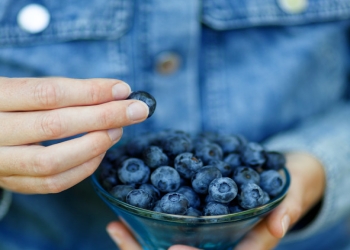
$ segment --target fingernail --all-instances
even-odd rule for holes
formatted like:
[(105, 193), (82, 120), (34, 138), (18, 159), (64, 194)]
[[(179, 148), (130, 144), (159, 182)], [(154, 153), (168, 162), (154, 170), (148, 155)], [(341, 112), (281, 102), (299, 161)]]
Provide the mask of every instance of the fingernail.
[(109, 235), (114, 241), (117, 245), (120, 245), (121, 243), (121, 241), (119, 237), (118, 236), (117, 231), (113, 228), (111, 228), (107, 227), (107, 232)]
[(283, 236), (285, 235), (289, 227), (290, 222), (290, 218), (289, 215), (285, 215), (282, 220), (282, 226), (283, 232)]
[(144, 103), (140, 101), (137, 101), (130, 104), (127, 109), (128, 116), (130, 120), (137, 121), (143, 119), (145, 119), (148, 115), (149, 109), (148, 111), (148, 106)]
[(121, 128), (117, 128), (115, 129), (109, 129), (107, 132), (112, 142), (114, 142), (120, 138), (122, 134), (122, 130)]
[(131, 91), (130, 86), (125, 83), (118, 83), (112, 87), (112, 94), (115, 99), (125, 99), (130, 95)]

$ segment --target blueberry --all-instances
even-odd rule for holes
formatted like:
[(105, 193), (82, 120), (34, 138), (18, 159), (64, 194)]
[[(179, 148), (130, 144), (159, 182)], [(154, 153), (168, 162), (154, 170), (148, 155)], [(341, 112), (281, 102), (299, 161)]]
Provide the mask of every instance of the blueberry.
[(150, 141), (148, 137), (146, 136), (139, 136), (141, 137), (136, 137), (130, 140), (126, 145), (126, 152), (132, 157), (142, 157), (142, 154), (144, 150), (150, 146)]
[(189, 206), (195, 208), (199, 208), (200, 206), (200, 199), (196, 192), (190, 187), (188, 186), (181, 186), (177, 191), (177, 193), (180, 193), (186, 196), (186, 197), (189, 202)]
[(153, 209), (153, 211), (158, 212), (162, 212), (162, 210), (160, 206), (160, 200), (159, 200), (155, 202)]
[(264, 192), (264, 196), (263, 203), (264, 205), (268, 203), (270, 201), (270, 197), (268, 193), (266, 192)]
[(127, 184), (142, 184), (147, 182), (149, 178), (150, 172), (150, 171), (149, 167), (145, 165), (143, 161), (141, 159), (133, 158), (129, 158), (123, 162), (121, 168), (119, 168), (118, 173), (119, 178), (122, 183)]
[(154, 170), (154, 171), (151, 175), (151, 181), (154, 186), (162, 192), (173, 192), (177, 190), (180, 186), (180, 176), (178, 172), (173, 168), (169, 166), (162, 166)]
[(241, 134), (237, 134), (235, 135), (238, 140), (240, 141), (241, 149), (242, 150), (245, 146), (249, 142), (246, 137)]
[(116, 176), (115, 175), (111, 175), (106, 177), (101, 180), (101, 184), (104, 189), (108, 191), (112, 189), (114, 186), (118, 185), (118, 181)]
[(193, 140), (193, 144), (194, 148), (200, 148), (205, 145), (207, 145), (211, 143), (213, 143), (206, 138), (202, 137), (198, 137)]
[(235, 167), (241, 166), (243, 165), (241, 159), (241, 157), (239, 153), (231, 153), (227, 155), (223, 160), (225, 162), (229, 164), (232, 169), (237, 168)]
[(242, 157), (241, 158), (244, 164), (250, 166), (254, 167), (258, 167), (262, 166), (265, 162), (266, 158), (265, 155), (265, 151), (263, 147), (259, 144), (254, 142), (249, 142), (244, 148), (242, 153), (241, 155)]
[(284, 181), (282, 177), (277, 171), (273, 170), (266, 170), (260, 174), (260, 184), (261, 188), (271, 196), (275, 196), (279, 193), (280, 193), (284, 186)]
[(223, 215), (231, 213), (230, 212), (228, 206), (221, 203), (215, 202), (210, 202), (206, 204), (203, 210), (204, 210), (204, 215), (207, 216)]
[(195, 208), (191, 207), (190, 206), (187, 210), (186, 214), (184, 215), (196, 217), (202, 216), (202, 212), (199, 210)]
[(202, 168), (192, 177), (192, 186), (195, 191), (200, 194), (204, 194), (208, 193), (208, 188), (211, 182), (212, 181), (217, 178), (222, 177), (222, 175), (220, 171), (216, 167), (210, 166), (206, 166)]
[(155, 201), (159, 200), (160, 196), (160, 191), (155, 187), (151, 184), (146, 183), (141, 185), (140, 184), (139, 189), (140, 189), (144, 190), (150, 194), (154, 199), (154, 201)]
[(236, 184), (240, 186), (244, 184), (250, 183), (254, 183), (258, 185), (260, 184), (260, 174), (250, 167), (239, 166), (241, 167), (237, 167), (234, 169), (232, 178), (236, 183)]
[(130, 156), (127, 155), (126, 148), (125, 146), (120, 146), (118, 147), (109, 149), (106, 153), (105, 158), (106, 159), (110, 162), (117, 168), (122, 165), (120, 164)]
[(149, 107), (149, 111), (148, 118), (152, 116), (156, 108), (156, 101), (154, 97), (148, 93), (144, 91), (134, 91), (136, 92), (132, 92), (127, 99), (132, 99), (139, 100), (145, 103)]
[(151, 168), (156, 168), (160, 166), (164, 166), (168, 164), (168, 157), (163, 151), (160, 147), (156, 146), (150, 146), (143, 151), (143, 159), (146, 165), (150, 167)]
[(209, 165), (213, 166), (218, 168), (222, 174), (223, 177), (227, 177), (231, 175), (232, 169), (230, 165), (224, 161), (220, 160), (211, 160), (209, 163)]
[(100, 165), (101, 171), (99, 175), (99, 180), (103, 188), (108, 191), (113, 187), (117, 185), (118, 183), (117, 171), (110, 162), (106, 161), (103, 161)]
[(229, 209), (230, 213), (236, 213), (244, 211), (244, 209), (238, 205), (233, 205), (235, 206), (229, 206)]
[(179, 172), (180, 176), (184, 178), (189, 179), (201, 168), (203, 167), (203, 163), (200, 159), (195, 157), (193, 153), (187, 152), (186, 153), (182, 153), (176, 156), (175, 160), (174, 161), (174, 165), (175, 169)]
[(280, 170), (281, 169), (285, 166), (286, 162), (285, 156), (281, 153), (272, 151), (266, 153), (266, 161), (264, 165), (263, 166), (264, 169)]
[(211, 197), (212, 197), (214, 201), (222, 203), (228, 203), (233, 200), (236, 196), (238, 191), (238, 188), (236, 184), (231, 178), (227, 177), (220, 177), (222, 178), (217, 178), (212, 181), (209, 186), (209, 193)]
[(237, 153), (239, 152), (241, 147), (241, 143), (239, 139), (235, 136), (231, 135), (220, 135), (215, 141), (222, 149), (223, 153), (226, 154), (237, 152)]
[(204, 131), (204, 132), (199, 133), (197, 137), (198, 138), (202, 138), (207, 140), (211, 142), (213, 142), (217, 140), (219, 135), (217, 132), (208, 131)]
[(185, 215), (189, 206), (189, 203), (185, 195), (179, 193), (173, 192), (172, 192), (165, 194), (161, 199), (159, 205), (164, 213), (174, 214)]
[(264, 192), (259, 186), (254, 183), (248, 183), (241, 186), (241, 191), (239, 197), (239, 205), (245, 209), (249, 209), (257, 207), (264, 204), (264, 196), (265, 198)]
[(116, 185), (118, 186), (114, 186), (109, 192), (111, 195), (120, 200), (124, 202), (126, 201), (126, 197), (130, 191), (134, 190), (134, 187), (130, 185)]
[(142, 208), (147, 209), (152, 209), (153, 207), (153, 198), (149, 193), (144, 190), (140, 189), (135, 189), (131, 191), (130, 191), (126, 197), (126, 202), (131, 205)]
[(206, 204), (210, 202), (216, 202), (211, 195), (210, 196), (209, 194), (205, 196), (204, 203)]
[(195, 151), (196, 156), (200, 158), (202, 160), (204, 164), (208, 164), (211, 160), (222, 160), (223, 156), (223, 152), (220, 146), (214, 143), (209, 143), (211, 144), (206, 144), (196, 148)]
[(191, 151), (193, 147), (192, 145), (192, 141), (186, 137), (177, 135), (175, 135), (167, 138), (163, 141), (162, 146), (163, 150), (169, 157), (174, 158), (178, 155), (185, 152), (189, 152)]

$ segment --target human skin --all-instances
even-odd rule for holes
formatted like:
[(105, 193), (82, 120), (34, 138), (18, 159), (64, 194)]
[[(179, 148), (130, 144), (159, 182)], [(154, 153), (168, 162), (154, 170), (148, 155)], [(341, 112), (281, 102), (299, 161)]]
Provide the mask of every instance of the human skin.
[[(286, 153), (287, 164), (286, 164), (291, 176), (291, 183), (290, 188), (286, 197), (277, 208), (250, 231), (234, 250), (269, 250), (276, 246), (280, 240), (286, 233), (290, 227), (294, 224), (322, 198), (325, 187), (325, 174), (322, 164), (315, 158), (311, 155), (301, 152)], [(137, 250), (141, 248), (133, 236), (123, 223), (119, 221), (115, 221), (108, 224), (107, 231), (113, 240), (121, 250), (125, 250), (132, 249)], [(197, 248), (179, 245), (173, 245), (168, 250), (194, 250)]]
[[(64, 78), (0, 78), (0, 187), (19, 193), (57, 193), (69, 188), (91, 175), (97, 168), (107, 150), (118, 141), (122, 135), (122, 127), (141, 122), (148, 117), (148, 108), (146, 104), (137, 100), (125, 100), (131, 93), (130, 85), (114, 79), (89, 79), (85, 80)], [(39, 144), (43, 141), (64, 138), (79, 134), (85, 134), (80, 137), (45, 147)]]

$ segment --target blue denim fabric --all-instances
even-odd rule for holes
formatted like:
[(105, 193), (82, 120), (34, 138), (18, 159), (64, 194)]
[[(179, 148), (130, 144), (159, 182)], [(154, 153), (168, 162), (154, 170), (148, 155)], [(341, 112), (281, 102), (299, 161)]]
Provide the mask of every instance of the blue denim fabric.
[[(60, 76), (76, 78), (117, 78), (129, 83), (133, 90), (147, 90), (156, 97), (158, 104), (157, 109), (152, 118), (141, 124), (125, 128), (124, 140), (143, 132), (174, 128), (192, 132), (207, 130), (244, 134), (249, 140), (265, 142), (268, 148), (282, 150), (305, 150), (314, 154), (324, 163), (327, 176), (327, 190), (319, 215), (312, 224), (298, 233), (292, 233), (281, 246), (285, 249), (299, 249), (319, 243), (318, 249), (341, 249), (349, 244), (349, 229), (343, 223), (350, 212), (350, 199), (343, 199), (350, 187), (347, 180), (350, 175), (350, 105), (346, 97), (349, 90), (349, 52), (350, 0), (309, 0), (307, 10), (298, 14), (291, 14), (283, 11), (275, 0), (257, 1), (219, 0), (215, 1), (183, 0), (170, 1), (152, 0), (36, 0), (0, 0), (0, 75), (10, 77), (33, 77)], [(87, 180), (70, 189), (55, 195), (28, 195), (13, 194), (11, 206), (8, 213), (0, 222), (0, 249), (115, 249), (114, 245), (105, 232), (105, 224), (116, 218), (94, 193)], [(17, 24), (18, 10), (31, 3), (37, 3), (46, 7), (51, 15), (50, 25), (43, 32), (36, 34), (25, 33)], [(157, 64), (163, 54), (168, 52), (175, 53), (181, 58), (178, 71), (168, 75), (160, 74), (157, 70)], [(335, 225), (342, 219), (343, 224)]]

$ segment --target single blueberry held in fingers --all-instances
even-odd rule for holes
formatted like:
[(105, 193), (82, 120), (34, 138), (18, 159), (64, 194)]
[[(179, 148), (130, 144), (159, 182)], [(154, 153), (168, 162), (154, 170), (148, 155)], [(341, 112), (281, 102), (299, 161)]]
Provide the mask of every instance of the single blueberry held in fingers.
[(264, 169), (280, 170), (281, 169), (285, 166), (286, 162), (285, 156), (281, 153), (273, 151), (268, 151), (270, 152), (266, 152), (266, 161), (264, 165), (263, 166)]
[(284, 181), (282, 177), (277, 171), (273, 170), (269, 170), (262, 172), (260, 175), (260, 185), (263, 190), (271, 196), (275, 196), (279, 193), (280, 193), (284, 186)]
[(192, 186), (195, 191), (200, 194), (207, 194), (209, 185), (213, 180), (217, 178), (222, 177), (220, 170), (215, 167), (211, 166), (206, 166), (202, 168), (192, 177)]
[(238, 191), (238, 188), (236, 184), (231, 178), (227, 177), (220, 177), (222, 178), (217, 178), (212, 181), (209, 186), (209, 193), (212, 198), (217, 202), (224, 203), (228, 203), (232, 201), (236, 196)]
[(203, 163), (199, 158), (195, 157), (192, 153), (188, 152), (187, 152), (177, 155), (174, 161), (174, 165), (175, 169), (179, 172), (180, 176), (184, 178), (189, 179), (201, 168), (203, 167)]
[(262, 166), (265, 162), (266, 159), (265, 152), (264, 148), (260, 144), (253, 142), (249, 142), (249, 143), (245, 145), (244, 149), (243, 149), (241, 154), (241, 158), (244, 164), (250, 166), (254, 167), (258, 167)]
[(149, 180), (150, 171), (149, 167), (145, 165), (143, 161), (141, 159), (133, 158), (129, 158), (123, 162), (121, 168), (118, 169), (118, 176), (121, 182), (125, 184), (132, 184), (130, 185), (141, 184), (145, 183)]
[(173, 192), (177, 190), (180, 186), (180, 176), (178, 172), (172, 167), (168, 166), (163, 166), (159, 167), (152, 173), (150, 178), (152, 183), (156, 188), (162, 192)]
[(195, 208), (199, 208), (200, 206), (200, 199), (198, 195), (191, 187), (187, 186), (182, 186), (175, 192), (185, 195), (187, 199), (189, 202), (189, 206)]
[(164, 153), (163, 152), (161, 148), (157, 146), (150, 146), (143, 151), (143, 159), (146, 165), (150, 167), (151, 168), (156, 168), (160, 166), (164, 166), (168, 164), (168, 156)]
[(241, 190), (238, 201), (240, 206), (246, 209), (249, 209), (254, 208), (260, 206), (264, 204), (265, 196), (264, 192), (259, 186), (254, 183), (248, 183), (241, 186)]
[(224, 204), (216, 202), (210, 202), (206, 204), (203, 210), (204, 210), (204, 215), (207, 216), (222, 215), (231, 213), (230, 212), (228, 206)]
[(156, 108), (156, 101), (154, 97), (148, 93), (144, 91), (134, 91), (136, 92), (132, 92), (127, 99), (132, 99), (139, 100), (145, 103), (149, 107), (149, 111), (148, 118), (152, 116)]
[(118, 185), (114, 187), (108, 192), (111, 194), (111, 195), (120, 200), (124, 202), (126, 201), (126, 197), (130, 191), (134, 190), (134, 187), (130, 185)]
[(131, 191), (130, 191), (126, 197), (126, 202), (131, 205), (142, 208), (147, 209), (152, 209), (153, 207), (153, 198), (149, 193), (144, 190), (140, 189), (135, 189)]
[(236, 183), (236, 184), (240, 186), (244, 184), (250, 183), (254, 183), (258, 185), (260, 184), (260, 174), (250, 167), (240, 166), (241, 167), (236, 167), (234, 170), (232, 178)]
[(161, 198), (159, 205), (164, 213), (174, 214), (185, 215), (189, 206), (189, 203), (186, 197), (182, 194), (175, 192), (171, 192), (166, 194)]

